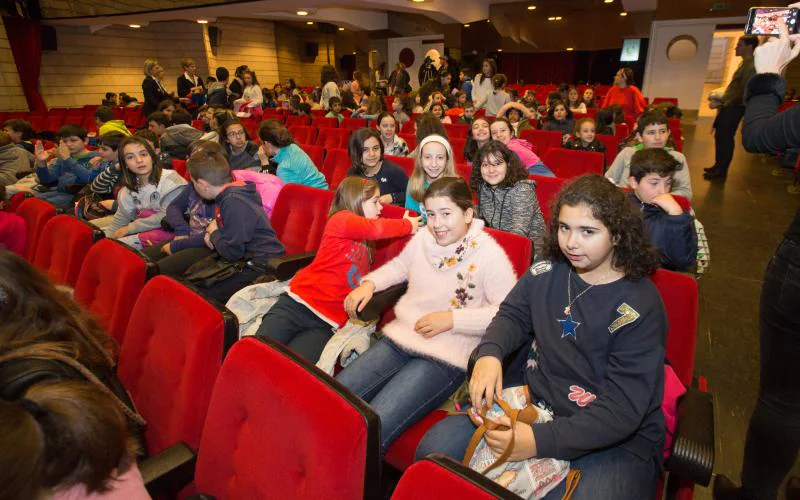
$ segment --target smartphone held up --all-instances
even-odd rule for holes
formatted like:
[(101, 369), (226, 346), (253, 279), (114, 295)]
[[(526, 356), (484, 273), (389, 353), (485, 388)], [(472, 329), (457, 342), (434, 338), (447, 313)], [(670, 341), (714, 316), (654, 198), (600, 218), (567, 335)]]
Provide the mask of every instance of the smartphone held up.
[(779, 25), (782, 23), (786, 25), (790, 34), (794, 34), (798, 32), (798, 17), (800, 9), (788, 7), (753, 7), (749, 9), (747, 20), (745, 27), (745, 33), (749, 35), (762, 35), (779, 36)]

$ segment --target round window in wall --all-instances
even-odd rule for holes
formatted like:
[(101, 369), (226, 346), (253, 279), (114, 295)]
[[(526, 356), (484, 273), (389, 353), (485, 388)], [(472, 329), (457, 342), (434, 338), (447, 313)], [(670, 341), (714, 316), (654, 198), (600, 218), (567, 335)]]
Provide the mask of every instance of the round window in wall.
[(411, 67), (414, 63), (415, 59), (414, 51), (409, 48), (403, 48), (400, 53), (398, 58), (400, 62), (404, 64), (407, 68)]
[(689, 61), (696, 56), (698, 48), (698, 44), (695, 38), (689, 35), (682, 35), (672, 39), (669, 43), (667, 49), (667, 56), (670, 61), (675, 62)]

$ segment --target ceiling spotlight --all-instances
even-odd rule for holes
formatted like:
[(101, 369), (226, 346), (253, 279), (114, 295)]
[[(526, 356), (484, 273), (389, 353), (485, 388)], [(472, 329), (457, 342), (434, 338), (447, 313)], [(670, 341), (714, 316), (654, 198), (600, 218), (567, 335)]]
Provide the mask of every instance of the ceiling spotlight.
[(470, 27), (470, 24), (469, 23), (465, 24), (462, 26), (466, 28)]
[(573, 47), (570, 47), (566, 48), (566, 51), (574, 51), (574, 48)]
[(534, 5), (529, 5), (527, 8), (527, 10), (536, 10), (537, 7)]
[(339, 26), (338, 31), (345, 31), (345, 28), (344, 27), (340, 27)]
[(554, 20), (558, 21), (562, 20), (562, 17), (560, 16), (558, 16), (554, 18), (556, 19)]
[(299, 16), (307, 16), (309, 13), (307, 11), (301, 10), (299, 10), (295, 13)]
[(209, 21), (208, 20), (204, 20), (200, 19), (201, 20), (197, 20), (197, 23), (202, 24), (208, 24)]
[(608, 4), (613, 3), (614, 0), (604, 0), (604, 3)]
[(421, 3), (425, 1), (423, 0), (412, 0), (412, 2), (417, 3)]
[(504, 49), (501, 48), (497, 49), (497, 52), (503, 52), (503, 50)]
[(307, 21), (306, 24), (308, 25), (312, 25), (315, 23), (312, 21)]
[(489, 23), (492, 21), (489, 19), (487, 19), (486, 22)]
[(628, 15), (628, 13), (626, 12), (622, 12), (621, 11), (620, 16), (624, 17)]
[(143, 27), (139, 24), (130, 24), (129, 26), (130, 28), (134, 28), (137, 29)]
[(550, 21), (555, 21), (556, 18), (554, 17), (548, 17), (547, 20)]

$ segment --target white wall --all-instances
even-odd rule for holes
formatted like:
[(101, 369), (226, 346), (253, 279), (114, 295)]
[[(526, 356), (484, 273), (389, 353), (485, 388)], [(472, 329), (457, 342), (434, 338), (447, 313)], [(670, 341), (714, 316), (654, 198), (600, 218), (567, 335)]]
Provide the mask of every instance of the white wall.
[[(703, 19), (666, 21), (656, 21), (652, 23), (646, 70), (642, 91), (648, 98), (661, 97), (675, 97), (679, 99), (681, 108), (697, 110), (700, 106), (701, 100), (705, 99), (704, 92), (704, 82), (716, 24), (745, 22), (743, 18)], [(667, 47), (676, 36), (691, 35), (698, 43), (697, 53), (692, 59), (674, 62), (667, 58)]]
[[(441, 54), (445, 54), (444, 47), (444, 43), (423, 43), (427, 40), (445, 39), (443, 35), (428, 35), (430, 36), (412, 37), (392, 38), (388, 40), (388, 61), (386, 69), (387, 75), (394, 69), (394, 65), (399, 61), (399, 55), (403, 48), (408, 48), (414, 51), (415, 57), (414, 64), (406, 69), (410, 75), (411, 85), (413, 89), (419, 88), (418, 79), (418, 71), (425, 58), (425, 54), (430, 50), (435, 49)], [(438, 67), (440, 61), (434, 60), (434, 64)]]

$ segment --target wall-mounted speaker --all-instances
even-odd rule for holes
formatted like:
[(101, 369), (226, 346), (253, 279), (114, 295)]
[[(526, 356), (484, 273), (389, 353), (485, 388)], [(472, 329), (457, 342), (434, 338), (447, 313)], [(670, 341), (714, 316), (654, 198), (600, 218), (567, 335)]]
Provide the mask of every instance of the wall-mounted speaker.
[(309, 58), (315, 59), (318, 55), (319, 51), (319, 44), (315, 42), (307, 42), (305, 45), (305, 55)]
[(41, 25), (41, 47), (43, 51), (58, 51), (57, 34), (55, 26)]
[(317, 25), (319, 32), (326, 34), (334, 34), (338, 32), (338, 26), (330, 23), (322, 22), (318, 22)]
[(213, 26), (209, 26), (208, 29), (209, 40), (212, 51), (216, 51), (221, 43), (221, 38), (222, 34), (220, 28)]

